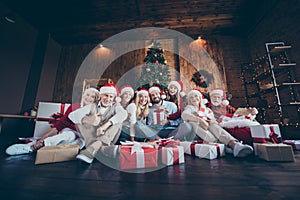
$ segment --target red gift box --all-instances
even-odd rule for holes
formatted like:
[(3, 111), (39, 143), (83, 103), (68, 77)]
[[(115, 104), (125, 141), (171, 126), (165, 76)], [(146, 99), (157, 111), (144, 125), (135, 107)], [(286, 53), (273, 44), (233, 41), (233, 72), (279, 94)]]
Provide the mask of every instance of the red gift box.
[(134, 144), (132, 145), (128, 143), (124, 145), (124, 144), (120, 146), (120, 169), (131, 169), (144, 168), (157, 167), (158, 165), (158, 150), (151, 145), (147, 145), (138, 143), (136, 142), (131, 142)]

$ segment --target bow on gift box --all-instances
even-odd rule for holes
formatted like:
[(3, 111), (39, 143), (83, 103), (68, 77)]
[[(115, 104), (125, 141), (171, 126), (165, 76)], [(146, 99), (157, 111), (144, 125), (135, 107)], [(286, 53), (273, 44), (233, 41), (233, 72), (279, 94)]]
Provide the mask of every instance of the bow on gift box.
[(60, 119), (64, 116), (65, 104), (61, 104), (60, 112), (52, 114), (51, 116), (52, 118), (53, 119), (49, 120), (49, 124), (51, 124), (51, 126), (57, 122), (57, 121), (62, 120)]
[(136, 142), (127, 141), (125, 142), (121, 142), (121, 147), (124, 148), (131, 148), (131, 154), (132, 156), (135, 152), (136, 153), (137, 160), (136, 158), (137, 166), (137, 168), (144, 168), (145, 166), (145, 160), (144, 149), (142, 148), (154, 148), (153, 146), (149, 144)]
[(136, 152), (140, 152), (142, 151), (143, 153), (143, 148), (142, 150), (143, 146), (145, 148), (154, 148), (154, 146), (150, 144), (145, 143), (141, 143), (133, 141), (134, 142), (129, 141), (123, 142), (122, 141), (120, 142), (122, 147), (129, 148), (131, 148), (131, 155), (135, 153)]
[(282, 143), (282, 138), (277, 136), (279, 135), (277, 134), (276, 134), (273, 126), (270, 126), (270, 131), (271, 131), (269, 135), (269, 138), (270, 142), (277, 144)]
[(161, 139), (157, 140), (157, 144), (160, 146), (173, 146), (180, 145), (180, 141), (178, 140), (174, 140), (173, 137), (173, 136), (165, 139)]
[(56, 113), (55, 113), (50, 116), (52, 118), (42, 118), (40, 117), (36, 118), (36, 121), (48, 121), (52, 128), (53, 126), (53, 125), (63, 117), (65, 108), (65, 104), (62, 103), (60, 107), (60, 112)]

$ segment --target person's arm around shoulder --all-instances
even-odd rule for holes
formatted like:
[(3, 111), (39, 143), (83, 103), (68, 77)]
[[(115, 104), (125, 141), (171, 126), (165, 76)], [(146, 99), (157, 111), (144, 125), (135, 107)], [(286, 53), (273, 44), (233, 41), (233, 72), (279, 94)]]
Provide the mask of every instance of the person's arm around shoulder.
[(122, 123), (125, 119), (126, 121), (126, 119), (128, 115), (127, 111), (121, 106), (119, 105), (114, 105), (113, 108), (114, 106), (115, 113), (110, 119), (109, 121), (113, 124), (112, 125), (119, 123)]
[(87, 105), (76, 110), (70, 113), (68, 117), (74, 124), (82, 124), (82, 120), (86, 115), (90, 114), (90, 112), (92, 108), (92, 106), (94, 106), (97, 104), (90, 104), (88, 105)]
[(113, 125), (118, 123), (122, 123), (127, 117), (128, 116), (127, 112), (121, 105), (117, 104), (113, 105), (113, 107), (115, 111), (115, 115), (114, 115), (106, 122), (100, 126), (97, 130), (97, 136), (104, 135), (108, 128)]
[(209, 124), (210, 123), (205, 120), (201, 118), (195, 114), (193, 113), (196, 113), (196, 109), (194, 109), (194, 107), (190, 105), (187, 105), (182, 113), (181, 118), (185, 121), (195, 122), (200, 124), (200, 125), (203, 129), (207, 130), (209, 125)]

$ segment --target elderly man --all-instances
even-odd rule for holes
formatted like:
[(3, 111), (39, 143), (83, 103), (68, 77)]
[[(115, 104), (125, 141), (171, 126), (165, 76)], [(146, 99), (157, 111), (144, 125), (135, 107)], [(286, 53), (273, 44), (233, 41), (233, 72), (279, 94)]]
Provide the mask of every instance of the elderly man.
[(100, 100), (98, 105), (94, 104), (87, 106), (70, 113), (69, 117), (74, 123), (78, 125), (81, 135), (84, 140), (86, 145), (86, 149), (82, 150), (77, 156), (77, 158), (87, 163), (92, 163), (97, 152), (101, 147), (105, 146), (109, 146), (116, 143), (121, 131), (122, 127), (122, 123), (127, 117), (127, 113), (120, 104), (115, 104), (115, 100), (117, 95), (117, 87), (113, 84), (107, 84), (100, 88)]

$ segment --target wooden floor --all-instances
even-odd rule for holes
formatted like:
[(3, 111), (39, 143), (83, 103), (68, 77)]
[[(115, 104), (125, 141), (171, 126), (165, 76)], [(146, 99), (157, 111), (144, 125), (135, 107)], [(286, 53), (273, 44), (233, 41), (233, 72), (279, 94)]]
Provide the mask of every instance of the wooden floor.
[[(166, 167), (156, 171), (145, 173), (128, 173), (115, 170), (107, 166), (96, 160), (93, 164), (89, 165), (77, 160), (50, 164), (34, 165), (35, 154), (15, 156), (10, 156), (5, 155), (5, 148), (10, 144), (14, 142), (14, 137), (7, 137), (3, 134), (0, 134), (0, 175), (1, 179), (0, 186), (0, 195), (1, 199), (17, 200), (53, 199), (57, 200), (96, 199), (190, 199), (249, 199), (253, 200), (258, 199), (299, 199), (300, 191), (300, 153), (296, 152), (296, 162), (290, 162), (286, 163), (278, 162), (267, 162), (253, 156), (243, 159), (237, 159), (229, 155), (220, 159), (210, 160), (212, 161), (185, 156), (185, 164)], [(9, 130), (4, 134), (9, 135)]]

